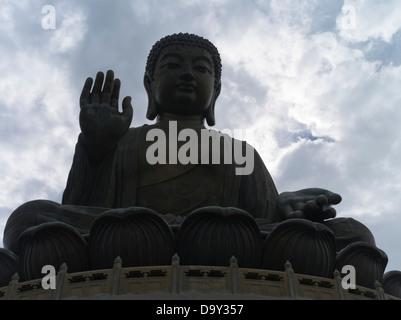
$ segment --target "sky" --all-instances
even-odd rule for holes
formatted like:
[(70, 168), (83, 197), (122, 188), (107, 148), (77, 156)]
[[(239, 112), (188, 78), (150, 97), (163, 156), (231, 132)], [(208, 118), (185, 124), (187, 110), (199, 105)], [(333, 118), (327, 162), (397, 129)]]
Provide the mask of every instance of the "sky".
[(10, 215), (17, 207), (30, 200), (45, 199), (60, 203), (71, 165), (79, 132), (79, 96), (86, 78), (111, 69), (122, 82), (120, 97), (131, 96), (134, 110), (133, 127), (152, 122), (146, 119), (147, 97), (142, 83), (147, 56), (154, 42), (167, 35), (182, 32), (195, 33), (212, 41), (220, 52), (223, 64), (222, 91), (216, 105), (216, 130), (244, 130), (246, 140), (257, 149), (273, 178), (279, 192), (292, 191), (313, 187), (324, 188), (340, 194), (343, 200), (336, 208), (338, 217), (351, 217), (365, 224), (373, 233), (377, 246), (385, 252), (389, 259), (386, 271), (401, 270), (401, 252), (397, 238), (401, 233), (401, 55), (401, 2), (397, 0), (167, 0), (88, 0), (84, 1), (66, 0), (0, 0), (0, 247), (5, 224)]

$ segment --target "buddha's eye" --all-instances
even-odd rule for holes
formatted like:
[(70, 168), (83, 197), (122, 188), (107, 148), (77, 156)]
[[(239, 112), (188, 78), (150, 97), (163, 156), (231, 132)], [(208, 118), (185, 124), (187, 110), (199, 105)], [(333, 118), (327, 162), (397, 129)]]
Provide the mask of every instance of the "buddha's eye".
[(161, 69), (176, 69), (180, 68), (180, 64), (171, 62), (167, 63), (166, 63), (161, 66)]
[(195, 66), (194, 68), (195, 70), (200, 72), (203, 73), (207, 73), (211, 74), (211, 72), (209, 68), (204, 66)]

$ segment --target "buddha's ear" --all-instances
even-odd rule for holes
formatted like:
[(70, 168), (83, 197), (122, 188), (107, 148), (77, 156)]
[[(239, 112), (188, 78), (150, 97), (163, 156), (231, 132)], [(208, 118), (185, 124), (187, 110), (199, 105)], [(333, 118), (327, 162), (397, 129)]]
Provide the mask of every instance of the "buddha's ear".
[(221, 90), (221, 84), (220, 80), (216, 86), (215, 85), (214, 91), (214, 95), (211, 103), (207, 111), (206, 112), (206, 120), (208, 125), (210, 126), (214, 126), (215, 124), (215, 105), (216, 101), (220, 94)]
[(155, 101), (154, 94), (152, 86), (152, 81), (150, 77), (147, 73), (145, 73), (143, 82), (147, 93), (148, 99), (148, 106), (146, 116), (146, 118), (150, 120), (154, 120), (158, 114), (158, 112)]

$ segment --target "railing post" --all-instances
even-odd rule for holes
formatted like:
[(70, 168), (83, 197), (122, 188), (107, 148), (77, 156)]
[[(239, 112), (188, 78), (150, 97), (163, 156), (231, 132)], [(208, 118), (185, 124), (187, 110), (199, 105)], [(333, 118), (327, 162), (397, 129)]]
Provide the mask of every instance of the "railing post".
[(338, 292), (340, 300), (346, 300), (345, 293), (344, 289), (342, 285), (342, 280), (340, 272), (336, 269), (335, 270), (333, 274), (334, 276), (334, 280), (336, 281), (337, 287)]
[(63, 263), (60, 267), (59, 271), (56, 278), (56, 289), (54, 293), (53, 298), (56, 300), (60, 300), (62, 297), (65, 280), (67, 272), (67, 267), (66, 263)]
[(230, 268), (231, 286), (231, 290), (232, 294), (238, 294), (239, 282), (238, 263), (236, 258), (233, 255), (230, 260)]
[(377, 292), (378, 296), (378, 299), (381, 300), (386, 300), (386, 296), (381, 284), (379, 281), (375, 281), (375, 288)]
[(292, 265), (288, 260), (285, 264), (285, 270), (287, 275), (288, 283), (289, 295), (291, 299), (296, 299), (297, 295), (297, 287), (296, 280), (295, 276), (294, 271), (292, 268)]
[(9, 300), (13, 300), (15, 296), (16, 290), (16, 288), (19, 282), (19, 277), (18, 273), (15, 273), (12, 277), (8, 287), (7, 295), (6, 299)]
[(114, 261), (111, 275), (110, 290), (110, 295), (118, 295), (120, 290), (120, 279), (122, 264), (122, 259), (118, 256)]
[(180, 276), (180, 259), (177, 253), (175, 253), (172, 258), (171, 278), (171, 293), (175, 293), (176, 294), (180, 292), (180, 280), (179, 282)]

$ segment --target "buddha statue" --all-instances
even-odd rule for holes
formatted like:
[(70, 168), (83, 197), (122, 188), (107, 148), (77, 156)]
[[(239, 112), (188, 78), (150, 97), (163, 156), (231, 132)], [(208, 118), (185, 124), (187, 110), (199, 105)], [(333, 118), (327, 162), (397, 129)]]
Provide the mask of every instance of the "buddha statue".
[[(120, 256), (124, 266), (169, 265), (174, 253), (178, 253), (182, 264), (195, 265), (226, 265), (232, 256), (236, 256), (240, 267), (275, 269), (283, 270), (285, 261), (290, 260), (296, 272), (332, 277), (334, 269), (346, 264), (355, 265), (359, 284), (373, 287), (373, 280), (381, 280), (387, 261), (387, 255), (375, 245), (374, 237), (367, 227), (352, 218), (336, 218), (336, 210), (332, 207), (342, 201), (340, 194), (320, 188), (308, 188), (296, 191), (279, 193), (258, 152), (245, 141), (240, 141), (210, 128), (215, 125), (215, 106), (221, 90), (222, 63), (217, 48), (208, 40), (196, 35), (179, 33), (164, 37), (153, 46), (148, 57), (143, 81), (148, 97), (147, 118), (156, 122), (138, 127), (130, 127), (133, 116), (131, 97), (125, 97), (119, 112), (119, 95), (121, 83), (111, 70), (86, 80), (80, 98), (80, 131), (71, 168), (61, 204), (47, 200), (33, 200), (18, 207), (9, 217), (4, 232), (4, 249), (0, 251), (0, 269), (9, 278), (17, 271), (23, 280), (40, 278), (42, 266), (67, 264), (69, 272), (110, 268), (115, 257)], [(9, 284), (3, 276), (3, 285)]]

